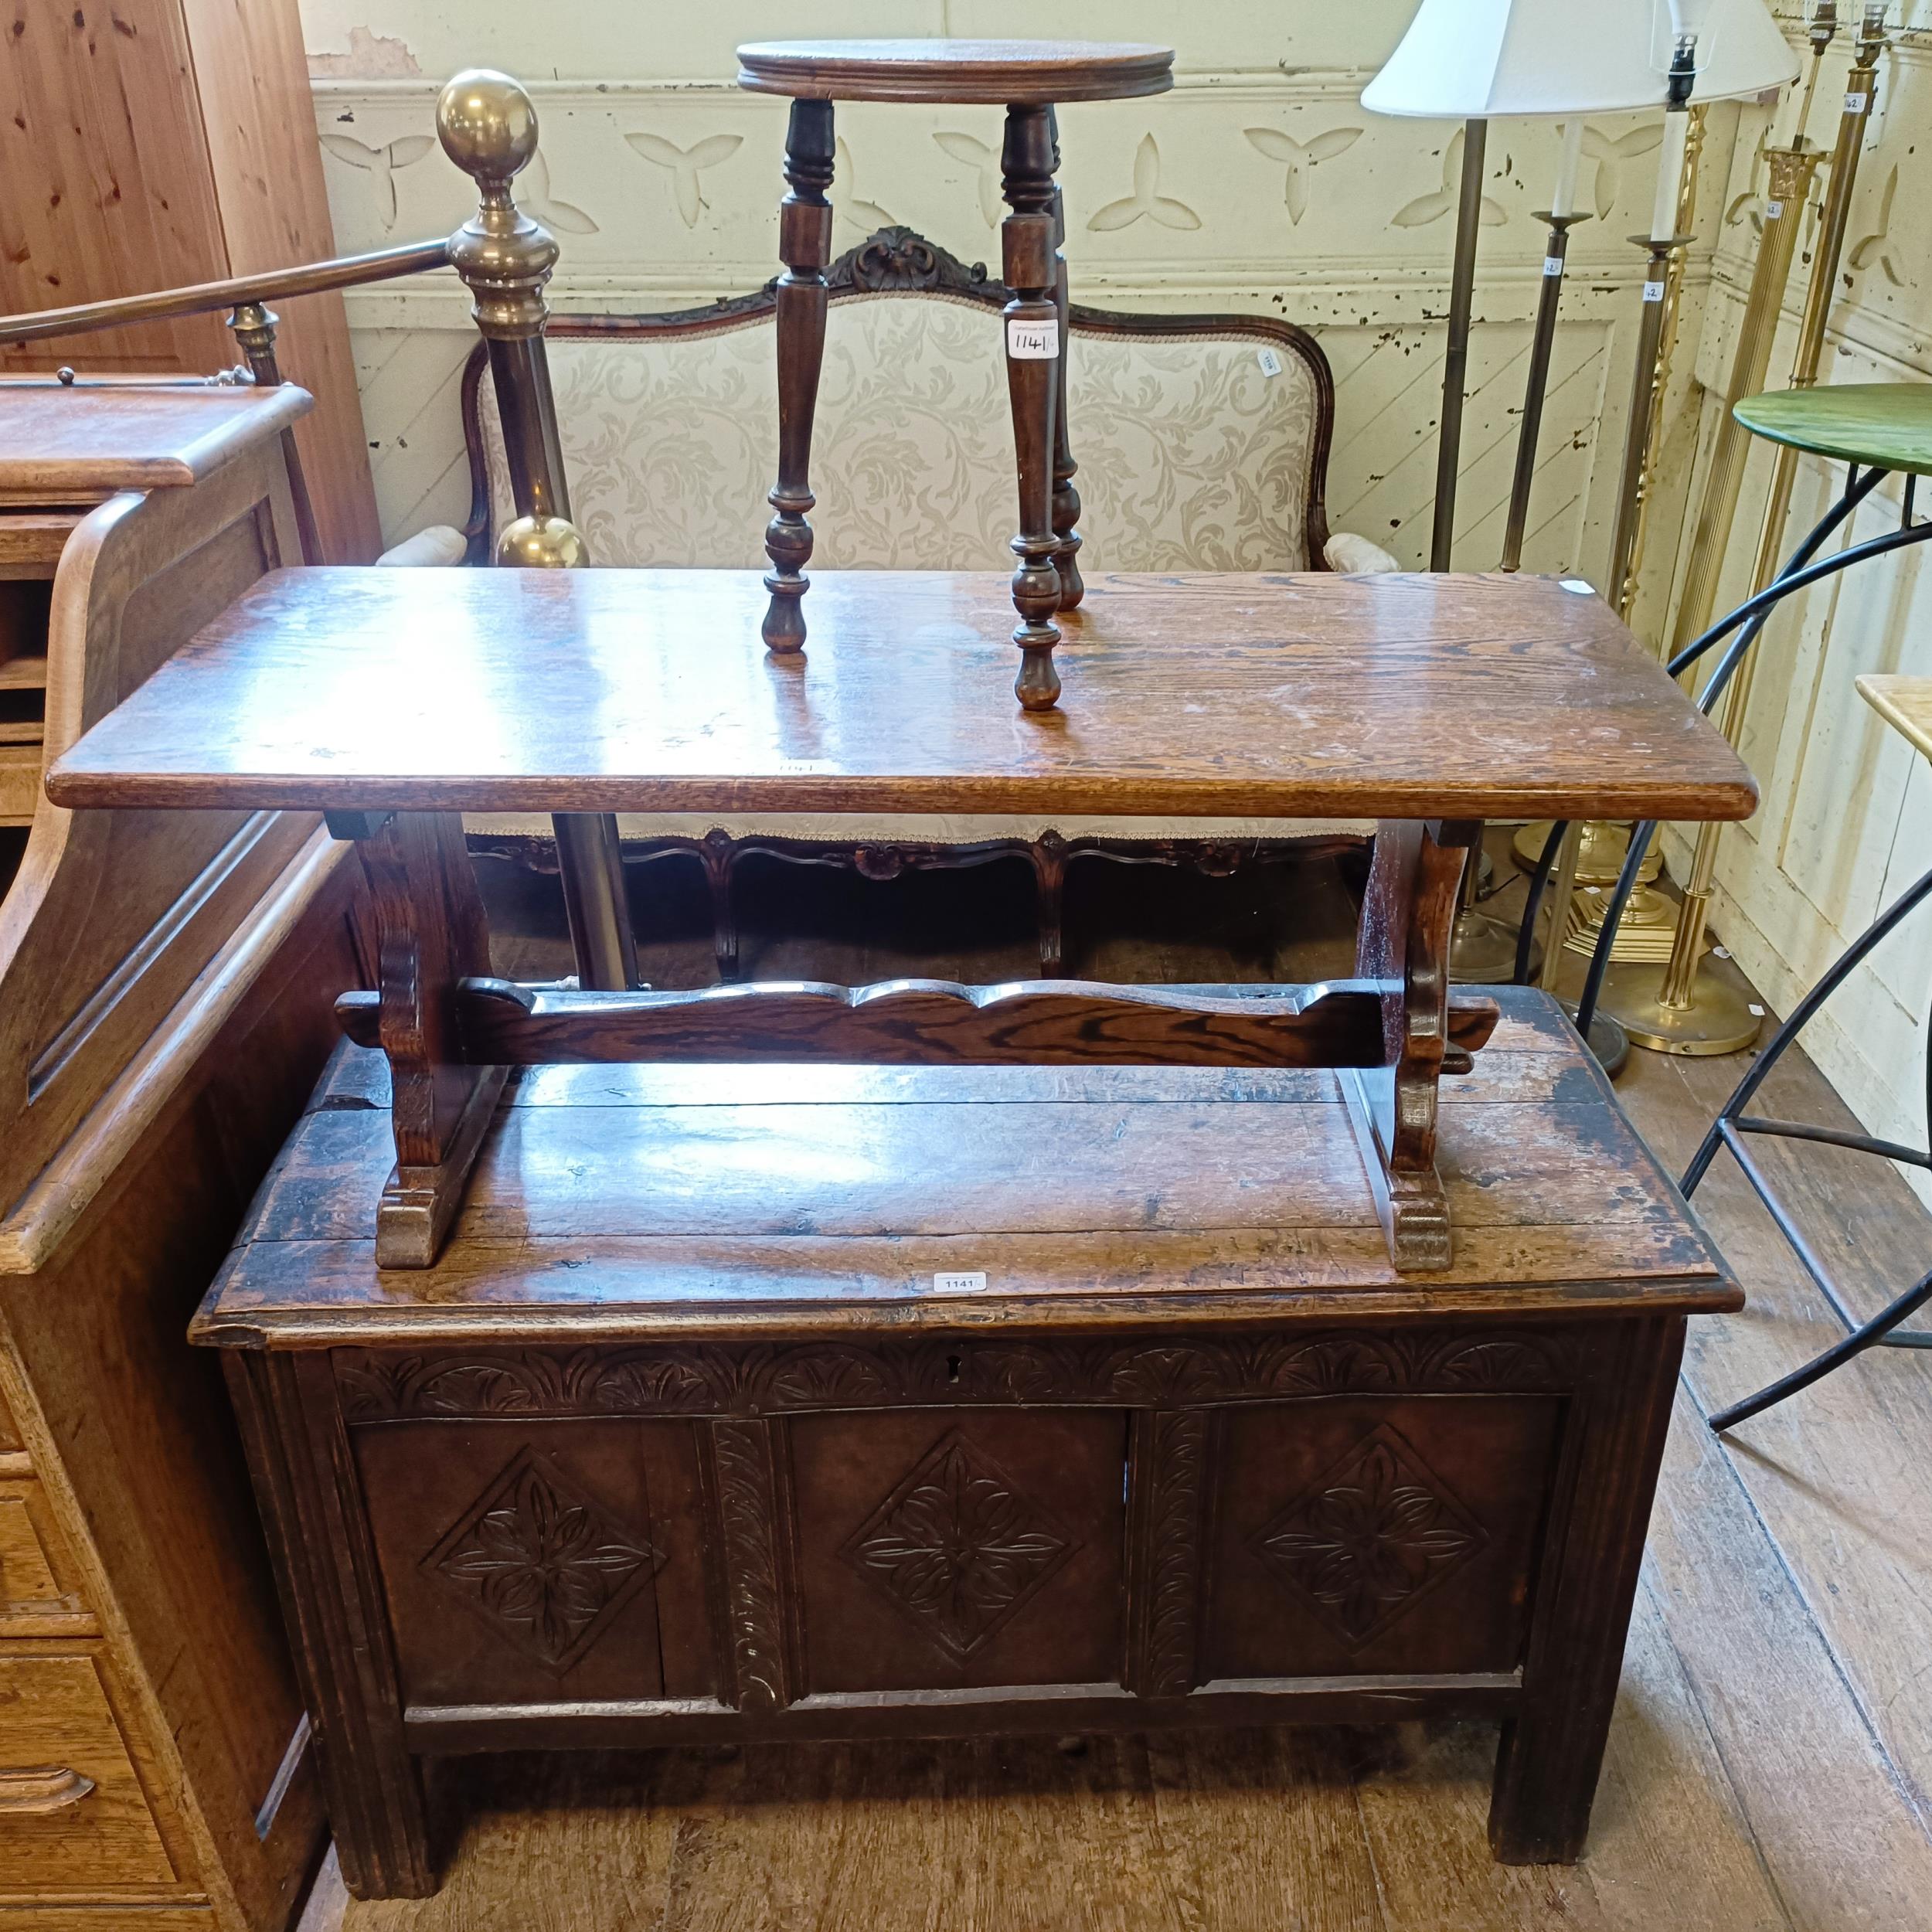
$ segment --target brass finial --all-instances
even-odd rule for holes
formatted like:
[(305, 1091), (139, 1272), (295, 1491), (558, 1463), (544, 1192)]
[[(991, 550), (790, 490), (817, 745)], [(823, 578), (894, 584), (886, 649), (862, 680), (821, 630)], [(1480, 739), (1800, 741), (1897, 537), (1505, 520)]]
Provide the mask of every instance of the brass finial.
[(511, 77), (487, 69), (466, 70), (450, 80), (439, 95), (436, 117), (438, 134), (446, 154), (460, 168), (486, 186), (505, 185), (526, 165), (537, 150), (538, 127), (535, 108), (526, 91)]
[(587, 549), (577, 526), (564, 519), (553, 515), (521, 516), (504, 527), (497, 545), (496, 563), (503, 567), (583, 568), (589, 563)]
[(474, 318), (485, 335), (515, 339), (539, 335), (547, 312), (542, 291), (558, 257), (557, 246), (548, 231), (519, 210), (510, 194), (510, 182), (536, 151), (539, 126), (534, 107), (526, 90), (508, 76), (486, 70), (471, 70), (451, 79), (438, 97), (436, 124), (443, 148), (451, 160), (476, 181), (481, 194), (478, 213), (451, 238), (450, 260), (473, 292)]

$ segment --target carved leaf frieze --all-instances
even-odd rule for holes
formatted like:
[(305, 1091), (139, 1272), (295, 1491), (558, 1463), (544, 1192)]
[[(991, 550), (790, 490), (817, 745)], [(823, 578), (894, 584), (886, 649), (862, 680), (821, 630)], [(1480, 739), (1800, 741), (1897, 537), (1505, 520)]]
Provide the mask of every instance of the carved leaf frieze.
[(754, 1344), (607, 1345), (567, 1351), (507, 1349), (430, 1355), (356, 1349), (335, 1352), (336, 1377), (345, 1414), (354, 1423), (435, 1417), (743, 1416), (923, 1403), (1029, 1403), (1052, 1401), (1154, 1407), (1352, 1393), (1542, 1392), (1573, 1386), (1582, 1369), (1571, 1342), (1558, 1333), (1488, 1328), (1297, 1331), (1221, 1338), (890, 1339)]

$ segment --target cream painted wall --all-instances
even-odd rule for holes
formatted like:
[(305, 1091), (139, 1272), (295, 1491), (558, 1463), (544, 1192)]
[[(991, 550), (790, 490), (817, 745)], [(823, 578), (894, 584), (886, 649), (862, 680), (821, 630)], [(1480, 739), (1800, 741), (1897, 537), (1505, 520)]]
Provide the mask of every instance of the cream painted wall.
[[(733, 86), (737, 41), (788, 33), (1063, 33), (1178, 40), (1180, 83), (1165, 97), (1072, 108), (1063, 116), (1070, 260), (1081, 298), (1131, 308), (1271, 309), (1320, 332), (1340, 388), (1331, 517), (1419, 563), (1427, 552), (1456, 167), (1452, 127), (1369, 117), (1357, 97), (1406, 22), (1410, 1), (1219, 0), (1182, 14), (1155, 0), (1065, 0), (1047, 12), (1011, 0), (829, 0), (809, 9), (750, 0), (705, 7), (509, 5), (509, 0), (305, 0), (304, 12), (339, 244), (362, 248), (448, 230), (467, 213), (467, 186), (427, 138), (436, 86), (461, 65), (497, 64), (530, 85), (543, 118), (543, 154), (521, 192), (564, 244), (553, 298), (564, 308), (668, 308), (752, 288), (772, 274), (784, 107)], [(1592, 124), (1583, 189), (1604, 214), (1578, 232), (1528, 563), (1551, 570), (1590, 566), (1607, 544), (1641, 256), (1624, 239), (1647, 219), (1656, 124), (1613, 118)], [(1492, 130), (1457, 561), (1474, 568), (1496, 560), (1543, 245), (1532, 209), (1547, 204), (1558, 148), (1553, 125), (1516, 123)], [(427, 281), (350, 297), (379, 498), (390, 535), (461, 515), (464, 497), (453, 385), (468, 324), (461, 292)], [(968, 260), (996, 257), (998, 110), (878, 107), (841, 111), (835, 246), (848, 247), (887, 219), (910, 223)], [(1728, 172), (1737, 112), (1716, 111), (1706, 151), (1711, 199)], [(1709, 251), (1693, 263), (1685, 321), (1698, 328)]]

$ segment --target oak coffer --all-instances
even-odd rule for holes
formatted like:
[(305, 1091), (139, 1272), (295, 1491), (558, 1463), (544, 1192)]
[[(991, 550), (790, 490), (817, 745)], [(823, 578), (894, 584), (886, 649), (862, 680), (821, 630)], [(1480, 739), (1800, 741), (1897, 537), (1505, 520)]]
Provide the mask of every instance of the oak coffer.
[(1335, 1073), (1301, 1069), (586, 1066), (529, 1068), (505, 1092), (447, 1245), (427, 1270), (378, 1270), (374, 1219), (394, 1155), (383, 1056), (345, 1045), (274, 1172), (194, 1332), (226, 1351), (309, 1689), (346, 1879), (366, 1896), (432, 1889), (417, 1759), (493, 1749), (1477, 1715), (1502, 1724), (1491, 1836), (1505, 1859), (1569, 1859), (1580, 1849), (1609, 1718), (1687, 1313), (1736, 1306), (1736, 1291), (1555, 1007), (1543, 995), (1504, 988), (1498, 1029), (1470, 1072), (1444, 1080), (1438, 1162), (1458, 1236), (1451, 1267), (1418, 1277), (1393, 1267)]

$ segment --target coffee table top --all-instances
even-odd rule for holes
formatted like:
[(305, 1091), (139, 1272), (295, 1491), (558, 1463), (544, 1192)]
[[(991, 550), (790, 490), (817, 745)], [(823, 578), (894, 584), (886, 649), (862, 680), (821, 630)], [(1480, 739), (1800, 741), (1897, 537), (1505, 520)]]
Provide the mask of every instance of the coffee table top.
[(1173, 49), (1148, 44), (1071, 41), (906, 39), (749, 43), (737, 49), (740, 87), (803, 99), (1032, 105), (1141, 97), (1166, 91), (1172, 86)]
[(1816, 454), (1902, 473), (1932, 474), (1932, 383), (1915, 383), (1838, 385), (1770, 392), (1744, 398), (1733, 406), (1736, 420), (1754, 434)]
[(1755, 808), (1756, 785), (1733, 750), (1588, 587), (1521, 576), (1111, 575), (1095, 577), (1083, 608), (1063, 619), (1063, 706), (1029, 714), (1013, 705), (1009, 582), (1005, 573), (825, 573), (814, 580), (807, 651), (776, 658), (759, 641), (767, 594), (756, 573), (719, 571), (297, 569), (263, 577), (52, 767), (48, 795), (63, 806), (556, 811), (1082, 812), (1153, 816), (1744, 818)]

